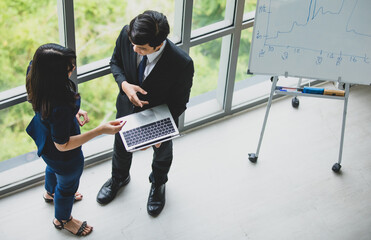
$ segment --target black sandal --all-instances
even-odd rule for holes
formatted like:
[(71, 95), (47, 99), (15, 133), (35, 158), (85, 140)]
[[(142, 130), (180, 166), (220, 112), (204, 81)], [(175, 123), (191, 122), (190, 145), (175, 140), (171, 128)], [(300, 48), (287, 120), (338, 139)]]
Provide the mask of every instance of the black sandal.
[[(60, 220), (56, 219), (60, 224), (58, 225), (54, 223), (54, 219), (53, 221), (53, 225), (54, 225), (56, 229), (61, 230), (66, 228), (64, 228), (64, 224), (65, 225), (73, 219), (72, 215), (66, 222), (64, 222)], [(85, 229), (87, 225), (87, 223), (85, 220), (81, 225), (76, 234), (75, 234), (71, 231), (67, 229), (66, 230), (70, 232), (75, 235), (80, 236), (81, 236), (81, 235)], [(89, 231), (89, 233), (87, 235), (91, 233)]]
[(54, 197), (51, 193), (47, 192), (46, 193), (47, 195), (53, 198), (49, 199), (51, 198), (46, 198), (44, 193), (43, 195), (43, 198), (46, 203), (50, 203), (53, 202), (54, 198)]

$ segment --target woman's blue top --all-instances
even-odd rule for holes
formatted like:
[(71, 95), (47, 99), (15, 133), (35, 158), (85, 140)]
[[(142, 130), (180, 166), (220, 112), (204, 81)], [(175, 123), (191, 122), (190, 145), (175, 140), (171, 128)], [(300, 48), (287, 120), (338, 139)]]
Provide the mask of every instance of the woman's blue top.
[(35, 115), (26, 129), (27, 133), (32, 137), (36, 144), (38, 149), (37, 154), (43, 158), (48, 165), (56, 170), (66, 170), (83, 165), (83, 157), (81, 147), (68, 151), (61, 152), (56, 148), (54, 143), (63, 144), (69, 141), (70, 136), (72, 136), (80, 134), (80, 127), (76, 118), (76, 115), (80, 108), (80, 98), (77, 98), (75, 106), (73, 106), (66, 104), (55, 104), (51, 113), (47, 119), (42, 119), (40, 113), (36, 112)]

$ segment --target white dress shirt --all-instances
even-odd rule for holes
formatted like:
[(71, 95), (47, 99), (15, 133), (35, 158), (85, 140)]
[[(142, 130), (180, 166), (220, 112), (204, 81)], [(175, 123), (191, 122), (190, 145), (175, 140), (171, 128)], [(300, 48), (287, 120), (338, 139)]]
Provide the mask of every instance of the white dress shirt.
[[(143, 81), (144, 82), (146, 78), (150, 73), (158, 61), (161, 57), (166, 44), (166, 40), (164, 40), (163, 44), (159, 50), (153, 53), (147, 55), (148, 59), (147, 60), (146, 69), (145, 67)], [(144, 57), (138, 54), (137, 57), (137, 67), (138, 67), (141, 60)]]

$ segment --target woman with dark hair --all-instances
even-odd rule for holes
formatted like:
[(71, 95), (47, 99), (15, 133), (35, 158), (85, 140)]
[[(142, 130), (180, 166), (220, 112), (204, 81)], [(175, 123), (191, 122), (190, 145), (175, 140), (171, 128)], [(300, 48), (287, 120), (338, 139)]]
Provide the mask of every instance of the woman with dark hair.
[(39, 47), (35, 53), (28, 69), (26, 80), (26, 87), (28, 96), (28, 100), (32, 105), (35, 115), (26, 130), (36, 143), (38, 149), (37, 154), (41, 156), (47, 165), (45, 172), (45, 188), (50, 198), (44, 197), (46, 199), (52, 199), (55, 207), (55, 218), (52, 222), (57, 229), (65, 229), (76, 235), (81, 235), (85, 236), (94, 229), (86, 223), (71, 217), (72, 207), (76, 191), (77, 191), (84, 164), (84, 157), (80, 146), (95, 137), (102, 134), (115, 134), (121, 129), (124, 123), (117, 121), (112, 121), (101, 125), (85, 133), (81, 134), (79, 125), (82, 126), (89, 121), (86, 111), (80, 110), (80, 96), (76, 91), (76, 86), (69, 78), (74, 70), (76, 62), (76, 56), (74, 51), (56, 44), (46, 44)]

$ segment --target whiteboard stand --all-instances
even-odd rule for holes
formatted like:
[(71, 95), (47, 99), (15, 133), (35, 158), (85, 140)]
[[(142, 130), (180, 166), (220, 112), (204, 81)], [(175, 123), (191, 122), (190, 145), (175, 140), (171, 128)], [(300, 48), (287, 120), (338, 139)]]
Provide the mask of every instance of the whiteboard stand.
[(272, 101), (272, 100), (277, 83), (278, 79), (278, 76), (274, 76), (271, 90), (270, 95), (267, 106), (264, 120), (261, 132), (257, 149), (256, 153), (249, 153), (249, 160), (254, 163), (257, 161), (264, 133), (266, 124), (268, 117)]
[[(346, 118), (348, 101), (349, 93), (349, 83), (345, 83), (345, 96), (336, 96), (324, 95), (312, 94), (296, 92), (285, 92), (277, 90), (276, 89), (277, 84), (278, 80), (278, 76), (274, 76), (273, 79), (272, 86), (265, 115), (263, 124), (258, 144), (256, 153), (249, 153), (249, 160), (254, 163), (256, 162), (258, 158), (263, 137), (271, 105), (274, 94), (287, 95), (291, 95), (295, 97), (300, 96), (312, 97), (333, 99), (344, 100), (343, 115), (341, 134), (338, 162), (332, 166), (332, 170), (337, 173), (340, 171), (341, 167), (342, 156), (344, 137)], [(301, 79), (299, 79), (298, 88), (301, 83)]]

